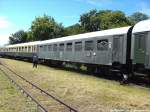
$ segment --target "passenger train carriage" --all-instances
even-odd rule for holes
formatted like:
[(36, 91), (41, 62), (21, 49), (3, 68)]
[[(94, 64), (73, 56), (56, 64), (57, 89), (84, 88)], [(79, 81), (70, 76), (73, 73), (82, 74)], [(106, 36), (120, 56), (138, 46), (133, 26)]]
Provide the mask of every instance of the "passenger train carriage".
[(138, 23), (134, 26), (130, 26), (126, 27), (112, 29), (82, 34), (70, 36), (54, 39), (43, 41), (32, 42), (20, 44), (13, 45), (9, 45), (2, 48), (0, 48), (0, 55), (4, 56), (19, 57), (26, 58), (30, 58), (32, 59), (33, 54), (34, 54), (38, 55), (39, 59), (43, 59), (47, 61), (48, 62), (54, 62), (60, 64), (63, 62), (68, 62), (73, 63), (82, 64), (86, 65), (89, 71), (94, 71), (99, 68), (103, 66), (113, 69), (119, 69), (122, 73), (129, 74), (133, 73), (135, 71), (142, 71), (142, 72), (150, 70), (150, 20), (146, 20)]

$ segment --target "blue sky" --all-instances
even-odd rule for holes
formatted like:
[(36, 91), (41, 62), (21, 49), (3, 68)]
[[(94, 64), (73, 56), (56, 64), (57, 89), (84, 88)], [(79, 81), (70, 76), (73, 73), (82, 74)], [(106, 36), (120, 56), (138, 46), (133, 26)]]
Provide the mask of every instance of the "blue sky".
[(29, 29), (33, 20), (35, 19), (35, 17), (41, 16), (44, 14), (54, 17), (57, 22), (62, 23), (63, 23), (64, 26), (68, 26), (77, 23), (79, 19), (81, 14), (87, 12), (91, 9), (103, 10), (106, 9), (115, 10), (119, 10), (124, 11), (126, 15), (130, 15), (135, 12), (139, 11), (147, 14), (150, 15), (150, 1), (148, 0), (0, 0), (0, 45), (5, 45), (8, 41), (8, 36), (13, 33), (21, 29), (25, 30), (25, 31)]

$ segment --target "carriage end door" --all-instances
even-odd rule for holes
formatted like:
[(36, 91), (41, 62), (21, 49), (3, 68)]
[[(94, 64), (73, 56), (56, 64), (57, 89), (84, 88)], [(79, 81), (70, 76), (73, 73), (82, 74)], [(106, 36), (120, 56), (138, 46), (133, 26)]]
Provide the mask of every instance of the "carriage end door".
[(123, 59), (123, 47), (124, 43), (123, 42), (123, 36), (125, 35), (116, 35), (118, 36), (114, 36), (113, 39), (113, 43), (112, 56), (112, 62), (118, 62), (122, 63)]
[(147, 37), (147, 33), (139, 33), (134, 35), (135, 40), (134, 43), (135, 43), (134, 46), (134, 63), (143, 64), (145, 63), (146, 53), (146, 45)]

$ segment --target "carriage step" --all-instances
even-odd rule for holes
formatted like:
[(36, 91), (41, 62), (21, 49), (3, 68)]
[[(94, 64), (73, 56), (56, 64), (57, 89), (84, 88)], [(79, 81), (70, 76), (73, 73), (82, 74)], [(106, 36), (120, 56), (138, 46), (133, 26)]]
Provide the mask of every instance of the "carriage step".
[(111, 69), (110, 72), (110, 74), (114, 73), (119, 75), (121, 72), (120, 70), (116, 69)]
[(135, 75), (140, 77), (144, 77), (148, 75), (147, 74), (139, 73), (138, 72), (134, 72)]
[(120, 70), (116, 69), (112, 69), (109, 71), (114, 72), (122, 72)]

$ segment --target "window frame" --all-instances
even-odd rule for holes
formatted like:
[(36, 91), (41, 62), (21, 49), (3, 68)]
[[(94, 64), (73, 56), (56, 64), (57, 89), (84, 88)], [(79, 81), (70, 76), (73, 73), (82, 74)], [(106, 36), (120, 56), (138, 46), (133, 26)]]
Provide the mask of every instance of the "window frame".
[(53, 51), (53, 47), (52, 44), (48, 44), (48, 51)]
[[(136, 33), (134, 35), (135, 38), (138, 38), (138, 43), (137, 43), (138, 44), (137, 47), (139, 49), (145, 50), (146, 49), (146, 46), (145, 46), (146, 43), (145, 43), (145, 39), (147, 34), (148, 35), (147, 32), (142, 32), (142, 33)], [(138, 37), (137, 37), (138, 36)], [(143, 36), (144, 36), (144, 37)], [(143, 38), (142, 37), (143, 37)]]
[[(74, 44), (74, 51), (80, 52), (80, 50), (81, 52), (83, 48), (82, 44), (83, 46), (83, 42), (81, 41), (76, 41)], [(78, 46), (78, 44), (79, 44), (79, 45)]]
[(57, 44), (53, 44), (53, 52), (59, 51), (58, 50), (58, 45)]
[[(94, 40), (85, 40), (84, 49), (86, 51), (93, 51), (94, 49)], [(91, 44), (90, 46), (89, 48), (89, 44)], [(92, 43), (89, 43), (90, 42)]]
[[(73, 42), (70, 42), (66, 43), (66, 51), (72, 51), (73, 49)], [(70, 47), (67, 46), (72, 46)]]
[(44, 44), (46, 45), (43, 45), (43, 50), (45, 53), (48, 49), (47, 50), (48, 46), (49, 45)]
[[(65, 49), (65, 44), (63, 43), (59, 43), (59, 51), (64, 51)], [(63, 47), (63, 48), (62, 49), (62, 47)]]
[[(40, 50), (38, 51), (43, 51), (43, 45), (40, 45), (39, 48)], [(32, 50), (32, 47), (31, 48)], [(31, 50), (31, 52), (32, 52), (32, 51)]]

